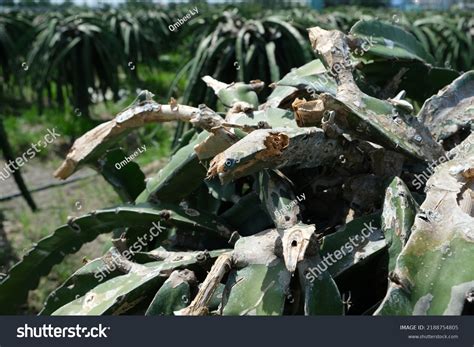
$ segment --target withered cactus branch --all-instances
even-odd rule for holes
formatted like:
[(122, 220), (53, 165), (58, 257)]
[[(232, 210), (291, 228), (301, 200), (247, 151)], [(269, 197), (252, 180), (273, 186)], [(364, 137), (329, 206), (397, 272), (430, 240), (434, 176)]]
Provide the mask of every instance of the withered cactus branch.
[[(96, 161), (122, 136), (144, 124), (156, 122), (183, 121), (203, 130), (178, 151), (158, 174), (148, 180), (145, 188), (135, 202), (141, 211), (125, 211), (116, 225), (118, 215), (104, 215), (114, 227), (128, 226), (132, 232), (114, 241), (118, 258), (117, 269), (124, 274), (96, 287), (97, 293), (110, 293), (118, 282), (128, 299), (117, 311), (115, 297), (97, 312), (77, 300), (60, 308), (51, 303), (50, 312), (87, 312), (114, 313), (132, 309), (155, 285), (147, 280), (169, 277), (157, 292), (148, 312), (158, 314), (163, 301), (170, 314), (183, 315), (234, 314), (345, 314), (340, 288), (362, 292), (368, 287), (347, 278), (377, 271), (376, 278), (389, 282), (386, 297), (373, 299), (364, 312), (380, 314), (462, 314), (465, 299), (474, 293), (472, 272), (467, 265), (473, 261), (473, 134), (437, 168), (427, 184), (420, 184), (416, 196), (408, 180), (445, 155), (441, 141), (463, 138), (473, 118), (468, 112), (472, 104), (472, 74), (468, 73), (425, 103), (419, 117), (398, 87), (402, 74), (397, 74), (388, 82), (396, 85), (384, 100), (365, 94), (356, 83), (352, 52), (359, 51), (366, 42), (358, 37), (314, 27), (309, 29), (310, 41), (319, 58), (291, 72), (274, 85), (274, 93), (261, 105), (256, 93), (264, 87), (262, 81), (224, 83), (206, 75), (202, 79), (215, 93), (226, 111), (225, 118), (204, 105), (188, 107), (171, 98), (169, 105), (159, 105), (147, 91), (114, 119), (92, 130), (76, 141), (56, 176), (65, 179), (81, 165)], [(150, 247), (165, 246), (137, 254), (138, 265), (120, 256), (137, 233), (129, 219), (157, 218), (157, 210), (168, 204), (169, 224), (174, 229), (163, 244), (158, 241)], [(177, 271), (196, 267), (196, 276), (181, 276)], [(90, 216), (82, 224), (99, 223), (101, 219)], [(232, 249), (220, 249), (221, 244), (231, 239)], [(310, 89), (314, 81), (327, 81), (326, 85)], [(115, 261), (109, 256), (99, 259), (109, 266)], [(197, 282), (202, 281), (193, 300), (188, 304)], [(448, 115), (455, 111), (454, 125)], [(210, 253), (213, 261), (204, 261)], [(183, 295), (187, 301), (176, 300)]]
[(232, 263), (232, 257), (230, 253), (226, 253), (219, 256), (216, 260), (200, 288), (198, 293), (189, 306), (175, 313), (177, 315), (197, 316), (206, 315), (209, 313), (208, 308), (208, 304), (217, 287), (227, 272), (231, 269)]
[(61, 179), (66, 179), (76, 171), (78, 165), (91, 159), (97, 155), (101, 154), (101, 148), (107, 147), (116, 142), (123, 135), (134, 129), (139, 128), (148, 123), (159, 123), (173, 121), (183, 121), (192, 123), (196, 126), (218, 134), (218, 136), (226, 137), (233, 139), (234, 135), (221, 126), (224, 120), (213, 111), (203, 105), (199, 108), (182, 105), (171, 102), (167, 105), (163, 105), (151, 100), (147, 100), (131, 106), (118, 114), (114, 119), (101, 124), (88, 132), (75, 141), (65, 160), (59, 168), (55, 171), (54, 176)]
[[(436, 142), (427, 127), (422, 124), (407, 110), (407, 106), (399, 98), (394, 102), (380, 100), (369, 96), (363, 93), (356, 84), (353, 75), (353, 67), (350, 54), (350, 45), (355, 46), (354, 40), (341, 32), (334, 30), (328, 31), (317, 27), (309, 28), (309, 36), (313, 48), (317, 53), (328, 71), (332, 71), (337, 83), (337, 91), (336, 96), (323, 92), (315, 98), (323, 101), (310, 106), (314, 111), (309, 114), (312, 118), (314, 113), (319, 114), (324, 110), (336, 112), (335, 124), (346, 132), (357, 138), (362, 137), (380, 144), (389, 146), (396, 150), (402, 150), (408, 154), (426, 161), (435, 160), (444, 154), (442, 146)], [(304, 107), (300, 103), (297, 108)], [(306, 123), (303, 119), (299, 123)], [(299, 112), (300, 119), (303, 114)]]

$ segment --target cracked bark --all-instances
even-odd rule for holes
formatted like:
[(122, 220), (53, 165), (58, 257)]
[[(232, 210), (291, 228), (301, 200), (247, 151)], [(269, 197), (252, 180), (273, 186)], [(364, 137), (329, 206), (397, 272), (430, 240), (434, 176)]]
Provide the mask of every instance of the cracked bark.
[(189, 306), (175, 313), (176, 315), (199, 316), (208, 314), (208, 303), (225, 274), (230, 270), (232, 264), (231, 260), (232, 258), (230, 253), (219, 255), (201, 286), (198, 293)]
[[(208, 177), (218, 176), (223, 184), (265, 168), (277, 169), (283, 167), (294, 166), (298, 168), (311, 168), (325, 165), (334, 164), (334, 160), (349, 152), (356, 158), (363, 154), (350, 150), (353, 146), (342, 138), (334, 139), (328, 138), (322, 129), (313, 127), (296, 129), (288, 128), (260, 129), (252, 132), (238, 142), (216, 156), (211, 162), (208, 171)], [(308, 148), (314, 149), (309, 152)]]
[(336, 112), (335, 122), (338, 127), (356, 138), (363, 136), (363, 140), (369, 140), (394, 149), (398, 151), (402, 149), (405, 153), (426, 161), (435, 160), (444, 154), (444, 150), (433, 138), (429, 130), (414, 117), (403, 102), (399, 100), (395, 103), (370, 97), (362, 92), (355, 83), (352, 72), (353, 68), (350, 58), (350, 46), (356, 46), (358, 42), (338, 31), (327, 31), (317, 27), (309, 28), (309, 36), (313, 47), (328, 70), (332, 71), (337, 83), (337, 90), (336, 97), (326, 93), (321, 94), (317, 97), (322, 100), (326, 110)]
[[(435, 172), (427, 182), (427, 195), (415, 219), (410, 238), (397, 259), (395, 270), (389, 276), (390, 284), (386, 296), (375, 314), (391, 314), (395, 312), (406, 314), (461, 314), (462, 306), (458, 304), (463, 301), (465, 293), (458, 288), (463, 288), (474, 282), (472, 272), (460, 269), (460, 264), (471, 264), (474, 247), (474, 214), (472, 209), (474, 185), (473, 179), (474, 163), (474, 134), (471, 134), (461, 145), (460, 155), (436, 168)], [(451, 288), (451, 293), (443, 288)], [(449, 279), (444, 275), (449, 273)]]

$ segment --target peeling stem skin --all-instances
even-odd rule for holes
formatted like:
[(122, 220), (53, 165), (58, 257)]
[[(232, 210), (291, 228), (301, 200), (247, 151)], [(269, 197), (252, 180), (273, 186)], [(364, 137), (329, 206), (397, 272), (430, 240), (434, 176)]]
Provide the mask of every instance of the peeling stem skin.
[(229, 87), (229, 84), (222, 82), (219, 81), (215, 79), (208, 75), (205, 76), (201, 79), (206, 83), (208, 87), (211, 87), (216, 95), (218, 94), (220, 90), (225, 89)]
[(408, 188), (400, 178), (395, 177), (389, 186), (386, 190), (381, 221), (382, 219), (382, 230), (385, 236), (388, 248), (389, 259), (388, 270), (390, 272), (394, 270), (397, 257), (408, 240), (410, 235), (412, 226), (418, 209), (418, 205), (411, 195)]
[(252, 80), (248, 84), (241, 82), (227, 84), (219, 81), (209, 76), (204, 76), (202, 79), (207, 85), (213, 89), (215, 94), (219, 97), (220, 101), (228, 108), (235, 108), (234, 111), (238, 109), (248, 109), (246, 110), (255, 109), (258, 107), (258, 98), (256, 92), (260, 91), (264, 86), (264, 82), (257, 80)]
[[(231, 88), (236, 84), (234, 83), (229, 84), (222, 82), (221, 82), (208, 75), (205, 76), (201, 78), (207, 85), (207, 86), (212, 88), (216, 95), (222, 90)], [(248, 84), (244, 84), (250, 89), (258, 92), (259, 91), (264, 88), (264, 82), (257, 80), (253, 80)]]
[(232, 257), (231, 253), (227, 253), (219, 255), (201, 286), (198, 293), (189, 306), (177, 312), (178, 315), (199, 316), (208, 314), (208, 304), (219, 284), (226, 273), (231, 269), (232, 263)]
[(315, 229), (315, 225), (306, 225), (302, 223), (299, 217), (299, 208), (289, 180), (282, 174), (278, 171), (268, 170), (264, 170), (259, 174), (260, 194), (260, 198), (265, 205), (269, 214), (274, 222), (281, 239), (283, 251), (283, 256), (286, 268), (289, 272), (294, 273), (298, 263), (304, 259), (307, 249), (311, 242), (311, 249), (317, 244), (313, 237)]
[(229, 130), (221, 128), (220, 125), (224, 120), (213, 111), (207, 108), (197, 108), (178, 104), (166, 105), (162, 105), (154, 101), (150, 100), (128, 108), (118, 114), (114, 119), (101, 124), (95, 128), (89, 131), (75, 141), (66, 158), (59, 168), (55, 171), (54, 176), (60, 179), (66, 179), (75, 172), (77, 166), (93, 158), (100, 151), (102, 146), (107, 147), (121, 136), (132, 130), (149, 123), (158, 123), (172, 121), (184, 121), (193, 123), (196, 126), (201, 127), (217, 134), (224, 133), (222, 136), (230, 137), (234, 136)]
[(256, 234), (239, 238), (234, 246), (234, 250), (232, 253), (232, 262), (233, 268), (241, 269), (251, 264), (269, 265), (277, 259), (283, 257), (281, 241), (281, 237), (276, 229), (267, 229)]
[(307, 101), (303, 97), (303, 99), (296, 98), (292, 104), (292, 108), (294, 112), (295, 119), (299, 127), (316, 126), (320, 126), (324, 115), (325, 109), (323, 100), (319, 99)]
[(291, 166), (295, 166), (299, 168), (309, 168), (336, 164), (335, 160), (352, 148), (350, 143), (345, 144), (343, 139), (328, 139), (322, 129), (312, 127), (295, 129), (289, 128), (261, 129), (252, 132), (238, 142), (219, 154), (211, 161), (207, 177), (219, 176), (220, 181), (224, 184), (236, 179), (253, 173), (263, 169), (276, 169)]
[(109, 252), (102, 257), (103, 260), (107, 266), (108, 269), (117, 269), (125, 274), (132, 272), (136, 272), (143, 269), (146, 269), (146, 267), (142, 265), (133, 262), (129, 260), (121, 254), (119, 250), (112, 248)]
[(461, 129), (466, 127), (473, 126), (474, 114), (472, 111), (472, 106), (474, 102), (474, 71), (470, 71), (463, 74), (436, 94), (426, 100), (417, 116), (419, 120), (429, 128), (434, 137), (438, 140), (444, 140), (457, 132)]
[[(458, 146), (459, 156), (438, 166), (426, 184), (427, 194), (413, 225), (409, 239), (396, 261), (395, 269), (390, 278), (390, 283), (386, 296), (374, 314), (388, 315), (401, 314), (460, 315), (463, 308), (453, 304), (457, 301), (464, 301), (464, 292), (456, 293), (456, 288), (474, 281), (474, 272), (471, 265), (474, 261), (474, 219), (473, 212), (459, 200), (467, 190), (470, 194), (473, 190), (473, 180), (469, 174), (470, 170), (474, 170), (474, 134), (472, 134)], [(429, 297), (429, 301), (424, 300)]]
[(191, 256), (189, 252), (182, 252), (168, 251), (161, 247), (148, 252), (146, 253), (154, 259), (160, 261), (173, 261), (173, 259), (178, 258), (182, 258), (187, 256)]
[(74, 173), (78, 164), (90, 158), (99, 146), (114, 139), (132, 129), (138, 128), (148, 123), (172, 121), (177, 120), (190, 121), (193, 115), (200, 111), (199, 109), (192, 107), (180, 105), (173, 107), (170, 105), (161, 105), (153, 101), (148, 101), (139, 105), (130, 107), (118, 114), (116, 118), (101, 124), (88, 132), (75, 141), (66, 158), (60, 167), (55, 171), (54, 176), (60, 179), (65, 179)]
[(335, 30), (328, 31), (317, 27), (309, 28), (309, 37), (313, 48), (320, 57), (323, 63), (329, 71), (335, 71), (335, 78), (338, 85), (337, 96), (341, 97), (349, 94), (352, 101), (354, 97), (360, 98), (361, 91), (357, 86), (354, 80), (352, 72), (352, 67), (350, 59), (350, 53), (346, 35), (339, 31)]
[(218, 128), (215, 133), (211, 134), (204, 140), (198, 144), (193, 147), (194, 151), (199, 159), (201, 161), (212, 158), (232, 145), (238, 141), (238, 137), (231, 132), (225, 128)]
[[(390, 102), (371, 97), (363, 93), (356, 84), (353, 77), (349, 46), (357, 46), (357, 39), (353, 39), (336, 30), (328, 31), (317, 27), (309, 28), (309, 35), (313, 49), (317, 52), (326, 68), (334, 73), (337, 84), (336, 98), (327, 94), (321, 96), (325, 109), (337, 111), (336, 123), (347, 123), (342, 125), (338, 124), (344, 131), (357, 135), (352, 129), (355, 122), (364, 129), (362, 133), (367, 137), (377, 139), (395, 149), (399, 147), (409, 154), (425, 161), (435, 160), (444, 154), (443, 148), (435, 141), (427, 128), (417, 121), (415, 117), (405, 111), (399, 114), (397, 108)], [(400, 123), (395, 123), (392, 118), (395, 113), (399, 119)]]

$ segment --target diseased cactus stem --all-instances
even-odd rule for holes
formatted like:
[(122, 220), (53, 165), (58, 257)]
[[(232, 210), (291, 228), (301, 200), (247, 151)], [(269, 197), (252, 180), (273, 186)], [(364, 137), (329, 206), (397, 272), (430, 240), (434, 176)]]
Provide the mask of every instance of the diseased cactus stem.
[(201, 286), (198, 293), (189, 306), (175, 313), (178, 315), (199, 316), (208, 314), (208, 304), (219, 284), (224, 276), (230, 269), (232, 265), (232, 258), (231, 253), (226, 253), (219, 256)]
[(79, 164), (83, 163), (99, 155), (101, 151), (106, 149), (121, 137), (121, 135), (126, 135), (130, 131), (149, 123), (158, 123), (179, 120), (189, 122), (198, 127), (200, 127), (230, 141), (236, 137), (229, 131), (221, 126), (224, 120), (212, 110), (206, 107), (197, 108), (178, 104), (174, 101), (167, 105), (162, 105), (152, 100), (148, 100), (136, 105), (132, 106), (119, 113), (114, 119), (104, 123), (89, 131), (75, 141), (66, 158), (59, 168), (55, 171), (54, 176), (60, 179), (66, 179), (75, 172)]

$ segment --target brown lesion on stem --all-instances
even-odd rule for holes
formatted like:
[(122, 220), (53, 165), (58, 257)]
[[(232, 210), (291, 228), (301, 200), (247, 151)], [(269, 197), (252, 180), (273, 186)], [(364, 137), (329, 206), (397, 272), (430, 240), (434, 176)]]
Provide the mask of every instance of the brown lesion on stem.
[[(210, 163), (209, 168), (207, 172), (206, 179), (210, 179), (223, 173), (226, 171), (226, 163), (228, 159), (226, 151), (223, 151), (214, 157)], [(244, 172), (253, 165), (256, 160), (253, 159), (239, 166), (238, 172)]]
[(277, 156), (281, 155), (283, 150), (287, 148), (289, 144), (289, 139), (288, 135), (287, 135), (282, 132), (270, 132), (268, 136), (265, 138), (264, 143), (266, 150), (260, 153), (257, 153), (256, 158), (259, 159), (263, 159), (269, 157)]
[[(281, 156), (282, 152), (289, 146), (289, 136), (282, 132), (264, 129), (253, 131), (251, 134), (256, 136), (248, 136), (239, 142), (239, 149), (241, 149), (244, 154), (251, 153), (246, 151), (247, 147), (253, 151), (258, 149), (254, 157), (246, 162), (241, 162), (237, 167), (234, 174), (236, 177), (242, 174), (256, 162), (261, 161), (270, 161), (274, 158)], [(207, 177), (211, 178), (224, 172), (228, 171), (227, 165), (229, 160), (238, 160), (241, 158), (233, 158), (233, 154), (236, 144), (215, 156), (211, 162), (208, 170)]]
[(291, 105), (294, 112), (296, 122), (299, 127), (317, 126), (320, 125), (325, 111), (325, 107), (324, 103), (322, 99), (318, 99), (307, 101), (303, 97), (303, 99), (296, 98)]

